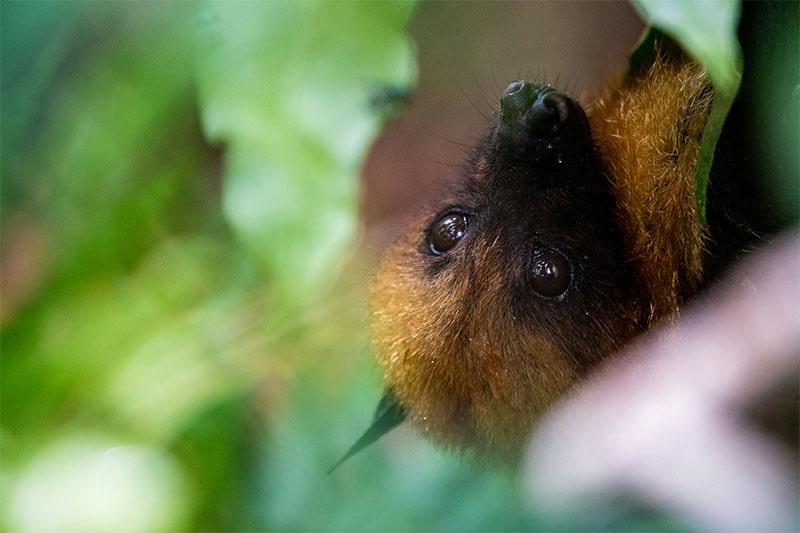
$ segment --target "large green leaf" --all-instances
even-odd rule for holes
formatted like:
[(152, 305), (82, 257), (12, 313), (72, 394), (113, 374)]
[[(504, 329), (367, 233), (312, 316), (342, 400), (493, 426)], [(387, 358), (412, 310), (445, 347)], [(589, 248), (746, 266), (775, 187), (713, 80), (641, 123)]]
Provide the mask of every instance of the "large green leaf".
[(370, 93), (384, 86), (406, 86), (415, 79), (413, 52), (404, 30), (414, 3), (385, 3), (306, 1), (249, 3), (209, 2), (202, 11), (198, 64), (203, 123), (208, 137), (226, 147), (223, 195), (225, 217), (244, 246), (287, 301), (303, 301), (325, 287), (334, 277), (356, 233), (357, 177), (365, 152), (381, 126), (382, 118), (369, 104)]

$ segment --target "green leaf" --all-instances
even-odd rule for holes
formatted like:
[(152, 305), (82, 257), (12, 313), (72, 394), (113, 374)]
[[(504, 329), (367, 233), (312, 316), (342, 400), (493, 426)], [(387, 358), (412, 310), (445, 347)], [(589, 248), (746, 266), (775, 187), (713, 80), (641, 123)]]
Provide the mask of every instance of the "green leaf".
[(302, 302), (327, 286), (334, 278), (356, 235), (358, 171), (368, 148), (381, 127), (382, 116), (369, 106), (370, 93), (380, 86), (407, 86), (416, 78), (413, 51), (404, 30), (415, 4), (310, 1), (306, 2), (208, 2), (202, 11), (198, 65), (203, 125), (208, 138), (227, 147), (223, 189), (224, 214), (237, 237), (286, 302)]
[(349, 458), (368, 446), (393, 429), (405, 420), (406, 416), (405, 410), (398, 402), (392, 390), (387, 390), (379, 402), (372, 424), (356, 442), (346, 453), (328, 472), (330, 474), (344, 462)]
[(696, 1), (692, 0), (633, 0), (633, 5), (648, 24), (668, 35), (680, 44), (684, 51), (693, 57), (705, 67), (711, 80), (715, 93), (708, 119), (701, 142), (695, 178), (695, 191), (698, 215), (702, 221), (706, 221), (706, 190), (716, 145), (741, 83), (743, 64), (742, 50), (736, 37), (741, 4), (736, 0)]

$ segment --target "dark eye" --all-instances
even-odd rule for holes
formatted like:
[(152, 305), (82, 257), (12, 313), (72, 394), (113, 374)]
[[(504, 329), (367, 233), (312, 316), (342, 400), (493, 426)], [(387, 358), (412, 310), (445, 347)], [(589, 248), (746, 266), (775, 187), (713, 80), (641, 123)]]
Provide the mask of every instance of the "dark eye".
[(553, 251), (548, 250), (537, 253), (533, 258), (530, 275), (531, 285), (534, 291), (545, 297), (554, 298), (561, 296), (567, 290), (570, 285), (572, 276), (570, 266), (565, 257)]
[(438, 218), (431, 226), (429, 232), (429, 245), (430, 249), (433, 253), (438, 255), (446, 252), (450, 250), (462, 239), (466, 232), (468, 225), (468, 216), (462, 213), (448, 213)]

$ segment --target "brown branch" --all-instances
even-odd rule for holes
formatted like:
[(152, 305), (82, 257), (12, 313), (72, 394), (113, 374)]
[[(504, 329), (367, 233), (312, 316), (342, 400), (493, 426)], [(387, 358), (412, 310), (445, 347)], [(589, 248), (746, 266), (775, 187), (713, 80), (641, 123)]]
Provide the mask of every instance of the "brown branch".
[(549, 512), (564, 513), (609, 501), (608, 497), (630, 496), (678, 516), (689, 525), (706, 530), (797, 530), (800, 522), (797, 451), (747, 420), (744, 415), (754, 402), (775, 395), (775, 387), (790, 381), (789, 400), (782, 405), (781, 417), (793, 427), (796, 446), (797, 396), (800, 362), (800, 239), (796, 230), (750, 257), (683, 315), (676, 325), (652, 331), (631, 346), (550, 415), (535, 432), (528, 456), (527, 474), (535, 506)]

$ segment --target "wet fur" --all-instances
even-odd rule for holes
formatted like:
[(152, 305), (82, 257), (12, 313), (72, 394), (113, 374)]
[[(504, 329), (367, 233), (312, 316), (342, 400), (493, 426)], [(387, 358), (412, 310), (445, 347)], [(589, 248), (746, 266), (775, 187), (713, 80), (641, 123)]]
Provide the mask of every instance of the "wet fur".
[[(464, 167), (454, 175), (445, 195), (433, 203), (384, 254), (371, 289), (373, 337), (386, 382), (413, 423), (430, 438), (450, 448), (473, 451), (482, 456), (513, 456), (518, 452), (538, 417), (588, 372), (640, 332), (666, 317), (676, 316), (683, 302), (702, 286), (707, 235), (694, 209), (694, 170), (700, 138), (712, 95), (703, 71), (689, 60), (658, 59), (647, 72), (601, 92), (591, 103), (591, 143), (564, 153), (565, 159), (578, 160), (581, 178), (563, 185), (529, 190), (522, 171), (499, 151), (497, 113)], [(569, 252), (575, 281), (561, 301), (532, 295), (524, 281), (532, 242)], [(443, 257), (432, 256), (427, 248), (428, 226), (449, 205), (477, 215), (478, 221), (453, 251)]]

